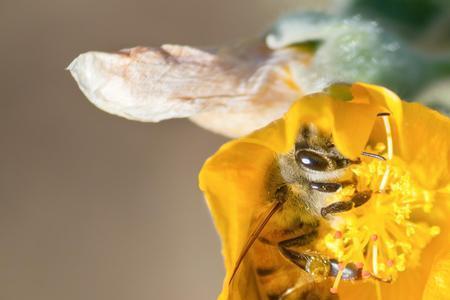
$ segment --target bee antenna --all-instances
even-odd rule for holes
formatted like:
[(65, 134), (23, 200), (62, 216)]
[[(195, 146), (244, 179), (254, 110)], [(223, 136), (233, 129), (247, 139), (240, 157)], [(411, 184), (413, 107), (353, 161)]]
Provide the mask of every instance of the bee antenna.
[(369, 157), (378, 159), (384, 161), (386, 161), (386, 158), (380, 155), (374, 153), (366, 152), (362, 152), (361, 155)]

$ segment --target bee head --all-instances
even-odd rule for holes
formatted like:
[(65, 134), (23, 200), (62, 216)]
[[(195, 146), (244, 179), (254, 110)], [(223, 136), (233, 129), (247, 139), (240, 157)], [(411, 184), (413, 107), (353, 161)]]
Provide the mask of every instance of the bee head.
[(292, 199), (298, 199), (298, 205), (304, 204), (317, 215), (320, 215), (321, 208), (326, 205), (324, 200), (331, 194), (337, 192), (342, 186), (341, 182), (347, 181), (351, 178), (347, 178), (349, 168), (347, 167), (356, 162), (346, 158), (341, 154), (335, 146), (331, 135), (318, 130), (318, 128), (311, 123), (301, 128), (294, 147), (289, 153), (280, 155), (277, 160), (280, 173), (284, 183), (289, 186)]
[(308, 124), (302, 128), (296, 142), (293, 154), (297, 165), (307, 179), (314, 180), (323, 180), (327, 181), (338, 177), (342, 170), (354, 162), (346, 158), (339, 152), (335, 146), (331, 135), (319, 131), (317, 127), (312, 124)]

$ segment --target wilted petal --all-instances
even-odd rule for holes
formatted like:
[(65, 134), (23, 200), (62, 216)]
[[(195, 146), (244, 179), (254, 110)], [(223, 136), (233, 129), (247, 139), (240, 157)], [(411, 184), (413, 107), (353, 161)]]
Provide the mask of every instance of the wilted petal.
[(84, 93), (93, 104), (106, 111), (130, 119), (148, 122), (157, 122), (165, 119), (185, 117), (192, 117), (196, 123), (211, 130), (227, 135), (236, 136), (247, 133), (266, 124), (282, 115), (290, 105), (302, 93), (291, 80), (288, 62), (302, 62), (306, 54), (290, 49), (274, 51), (267, 48), (262, 41), (232, 48), (216, 50), (204, 50), (192, 48), (187, 46), (165, 45), (159, 48), (148, 48), (140, 47), (124, 50), (117, 53), (89, 52), (81, 55), (72, 62), (68, 68)]

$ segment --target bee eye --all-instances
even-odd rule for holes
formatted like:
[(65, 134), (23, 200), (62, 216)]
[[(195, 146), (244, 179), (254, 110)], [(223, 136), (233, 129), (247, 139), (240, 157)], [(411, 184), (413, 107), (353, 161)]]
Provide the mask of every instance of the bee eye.
[(299, 164), (308, 169), (315, 171), (325, 171), (329, 169), (330, 169), (330, 163), (328, 159), (321, 155), (311, 151), (307, 150), (298, 150), (296, 153), (296, 159)]

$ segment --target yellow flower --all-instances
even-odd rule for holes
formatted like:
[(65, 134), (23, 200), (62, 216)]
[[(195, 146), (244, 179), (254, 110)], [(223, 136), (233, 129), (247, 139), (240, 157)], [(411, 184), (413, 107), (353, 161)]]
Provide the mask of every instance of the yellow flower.
[[(342, 188), (337, 194), (344, 199), (356, 189), (369, 189), (375, 191), (367, 203), (349, 211), (338, 215), (328, 230), (320, 236), (316, 246), (323, 254), (345, 263), (363, 263), (365, 273), (371, 274), (368, 279), (341, 283), (338, 292), (341, 299), (445, 299), (450, 293), (450, 188), (450, 119), (419, 104), (403, 102), (392, 92), (382, 87), (359, 83), (351, 85), (351, 101), (345, 101), (331, 93), (320, 93), (307, 96), (296, 102), (284, 117), (249, 135), (223, 145), (217, 153), (207, 160), (199, 175), (200, 187), (204, 193), (222, 242), (222, 249), (227, 273), (219, 299), (259, 299), (260, 295), (251, 263), (247, 262), (241, 266), (241, 275), (230, 289), (228, 282), (239, 255), (248, 238), (250, 226), (255, 215), (264, 204), (267, 196), (267, 173), (277, 154), (287, 153), (292, 149), (301, 127), (308, 123), (314, 123), (319, 129), (332, 134), (334, 143), (341, 153), (349, 159), (358, 159), (363, 151), (371, 150), (387, 158), (385, 162), (361, 158), (361, 162), (349, 168), (358, 179), (357, 187)], [(393, 279), (391, 283), (381, 283), (373, 278)], [(339, 238), (334, 237), (336, 232), (340, 233)]]

